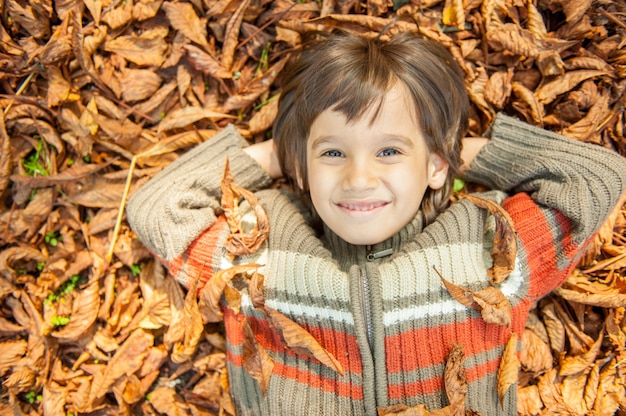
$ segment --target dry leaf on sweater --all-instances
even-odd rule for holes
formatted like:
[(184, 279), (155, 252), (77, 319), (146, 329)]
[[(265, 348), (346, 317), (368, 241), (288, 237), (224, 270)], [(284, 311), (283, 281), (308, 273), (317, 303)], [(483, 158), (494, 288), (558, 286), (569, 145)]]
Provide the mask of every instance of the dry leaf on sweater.
[(462, 344), (454, 344), (446, 362), (444, 374), (444, 382), (446, 395), (449, 403), (457, 409), (454, 414), (461, 416), (465, 414), (465, 402), (467, 394), (467, 382), (464, 367), (465, 356), (464, 355), (464, 348)]
[(492, 201), (468, 194), (462, 194), (461, 197), (469, 199), (472, 203), (481, 208), (488, 210), (494, 217), (496, 221), (496, 230), (494, 240), (494, 245), (491, 252), (491, 256), (493, 263), (492, 267), (488, 270), (488, 274), (491, 282), (495, 284), (500, 283), (508, 277), (514, 268), (517, 251), (517, 245), (516, 234), (513, 221), (507, 211), (500, 205)]
[(243, 350), (243, 357), (244, 367), (248, 372), (259, 384), (261, 390), (264, 395), (269, 385), (269, 380), (273, 370), (274, 363), (265, 349), (256, 339), (248, 321), (246, 320), (243, 325), (243, 329), (245, 337), (242, 348)]
[[(223, 178), (221, 185), (222, 195), (221, 204), (227, 219), (231, 232), (227, 240), (226, 247), (229, 253), (235, 256), (250, 254), (255, 253), (268, 237), (269, 231), (269, 221), (266, 213), (255, 195), (247, 190), (236, 185), (229, 168), (229, 162), (227, 158), (225, 165)], [(239, 207), (240, 197), (243, 197), (251, 206), (256, 216), (256, 221), (253, 228), (250, 232), (246, 232), (243, 228), (239, 211)]]
[(446, 280), (436, 268), (434, 269), (444, 284), (449, 294), (456, 300), (465, 306), (480, 311), (483, 319), (488, 323), (506, 326), (511, 325), (512, 315), (512, 308), (510, 303), (501, 290), (493, 286), (489, 286), (484, 289), (477, 291), (470, 290)]
[[(220, 305), (220, 301), (227, 285), (238, 275), (243, 274), (257, 270), (260, 265), (256, 264), (246, 264), (234, 266), (228, 269), (219, 271), (208, 281), (200, 292), (199, 309), (204, 322), (220, 322), (223, 318), (223, 313)], [(230, 295), (232, 300), (232, 292)]]
[(332, 354), (319, 344), (319, 342), (306, 330), (283, 314), (276, 310), (266, 307), (265, 311), (269, 319), (270, 324), (282, 337), (286, 345), (291, 349), (295, 351), (315, 358), (341, 375), (345, 374), (344, 373), (342, 366)]
[(517, 343), (518, 339), (517, 335), (514, 331), (510, 337), (504, 350), (498, 370), (497, 375), (498, 380), (497, 385), (498, 396), (501, 404), (503, 405), (505, 395), (511, 386), (518, 382), (518, 372), (520, 367), (520, 363), (517, 354)]

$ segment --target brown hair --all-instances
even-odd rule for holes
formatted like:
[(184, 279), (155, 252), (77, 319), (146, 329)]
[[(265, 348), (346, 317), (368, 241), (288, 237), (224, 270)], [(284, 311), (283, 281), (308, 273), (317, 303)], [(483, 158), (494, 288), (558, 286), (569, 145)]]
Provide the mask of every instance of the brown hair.
[(427, 189), (421, 207), (426, 223), (430, 222), (447, 206), (454, 178), (458, 175), (461, 164), (461, 139), (468, 126), (469, 101), (464, 88), (463, 75), (451, 56), (443, 47), (432, 41), (420, 38), (406, 31), (387, 41), (376, 39), (372, 40), (346, 33), (334, 33), (304, 49), (299, 58), (287, 67), (283, 75), (282, 90), (277, 117), (274, 124), (273, 133), (283, 174), (289, 179), (296, 190), (310, 206), (306, 160), (306, 143), (312, 123), (324, 111), (330, 108), (343, 114), (349, 121), (358, 120), (371, 105), (380, 105), (386, 93), (399, 81), (406, 88), (413, 100), (417, 125), (421, 127), (429, 150), (441, 156), (450, 166), (446, 184), (439, 190)]

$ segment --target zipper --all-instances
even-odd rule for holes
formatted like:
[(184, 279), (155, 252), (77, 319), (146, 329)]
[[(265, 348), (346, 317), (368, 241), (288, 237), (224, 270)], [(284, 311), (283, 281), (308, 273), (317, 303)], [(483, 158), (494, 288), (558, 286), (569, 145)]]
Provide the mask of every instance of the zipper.
[(371, 310), (370, 289), (368, 280), (365, 271), (361, 268), (359, 271), (359, 285), (361, 289), (361, 307), (364, 319), (365, 328), (370, 351), (373, 353), (373, 330), (372, 323)]

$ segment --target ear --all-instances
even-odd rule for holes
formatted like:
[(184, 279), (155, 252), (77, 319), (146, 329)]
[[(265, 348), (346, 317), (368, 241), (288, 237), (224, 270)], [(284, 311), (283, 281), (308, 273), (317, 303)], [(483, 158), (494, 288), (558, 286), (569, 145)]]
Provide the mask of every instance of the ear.
[(445, 184), (447, 177), (448, 173), (449, 165), (442, 157), (436, 154), (431, 153), (429, 157), (428, 171), (429, 179), (428, 184), (430, 188), (436, 190), (441, 188)]

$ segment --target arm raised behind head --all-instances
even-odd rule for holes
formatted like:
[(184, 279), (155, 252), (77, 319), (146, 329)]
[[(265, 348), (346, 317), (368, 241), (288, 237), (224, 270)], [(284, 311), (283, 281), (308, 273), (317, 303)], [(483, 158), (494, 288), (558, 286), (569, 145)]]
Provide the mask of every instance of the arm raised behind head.
[(220, 186), (226, 159), (229, 158), (231, 171), (237, 184), (251, 191), (255, 191), (271, 185), (271, 179), (257, 162), (241, 149), (248, 144), (231, 125), (210, 139), (190, 150), (168, 166), (133, 194), (127, 206), (128, 221), (143, 243), (162, 259), (168, 262), (180, 255), (194, 239), (215, 222), (217, 215), (221, 214), (221, 191)]

